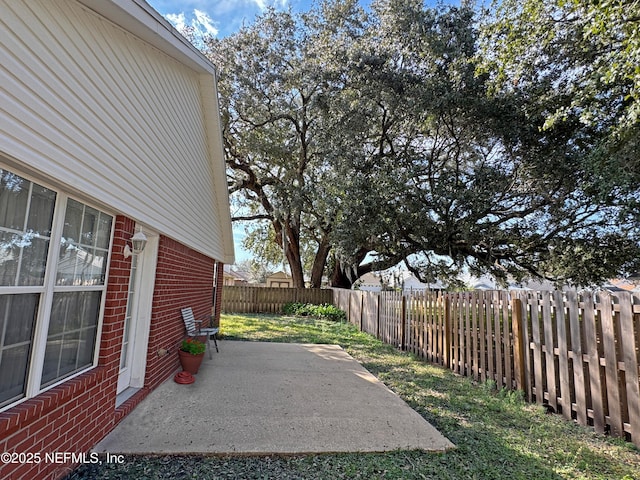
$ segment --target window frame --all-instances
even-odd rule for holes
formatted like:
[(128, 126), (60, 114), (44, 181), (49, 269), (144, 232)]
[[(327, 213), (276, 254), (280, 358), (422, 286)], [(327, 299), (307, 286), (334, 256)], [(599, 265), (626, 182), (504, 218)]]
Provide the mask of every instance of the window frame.
[[(64, 189), (4, 163), (0, 161), (0, 169), (5, 169), (25, 179), (54, 191), (56, 195), (43, 283), (39, 286), (0, 286), (0, 294), (31, 294), (36, 293), (40, 294), (28, 363), (24, 393), (22, 397), (0, 408), (0, 413), (42, 393), (54, 388), (98, 366), (100, 351), (105, 308), (105, 303), (109, 281), (109, 273), (113, 250), (113, 244), (117, 214), (111, 210), (73, 194)], [(91, 365), (42, 387), (41, 383), (54, 295), (63, 292), (84, 292), (86, 291), (101, 291), (100, 300), (100, 308), (96, 325), (96, 337)], [(109, 240), (106, 257), (106, 265), (104, 281), (101, 285), (56, 285), (58, 263), (67, 205), (69, 198), (112, 217)]]

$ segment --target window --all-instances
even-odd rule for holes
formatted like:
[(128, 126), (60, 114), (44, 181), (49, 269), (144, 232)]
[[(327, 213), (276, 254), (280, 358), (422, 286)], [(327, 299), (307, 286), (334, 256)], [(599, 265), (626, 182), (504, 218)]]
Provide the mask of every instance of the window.
[(107, 214), (6, 170), (0, 169), (0, 408), (24, 397), (37, 394), (40, 390), (93, 365), (94, 361), (99, 321), (102, 310), (113, 217)]
[(39, 294), (20, 294), (16, 295), (0, 295), (0, 326), (1, 330), (0, 343), (0, 405), (11, 402), (22, 397), (25, 391), (28, 364), (39, 298)]
[(46, 260), (50, 238), (56, 193), (26, 180), (12, 173), (0, 169), (0, 286), (39, 286), (43, 285)]

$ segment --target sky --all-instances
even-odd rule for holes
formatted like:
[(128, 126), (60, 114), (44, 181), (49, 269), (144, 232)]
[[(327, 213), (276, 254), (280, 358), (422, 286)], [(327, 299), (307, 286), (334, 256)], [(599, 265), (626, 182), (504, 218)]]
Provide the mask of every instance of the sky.
[[(243, 24), (251, 24), (258, 15), (270, 6), (285, 10), (290, 8), (295, 12), (304, 12), (309, 10), (314, 2), (313, 0), (146, 0), (150, 5), (179, 29), (183, 26), (192, 26), (201, 32), (219, 38), (227, 36), (239, 30)], [(444, 0), (444, 4), (459, 4), (459, 0)], [(368, 5), (371, 0), (360, 0), (361, 4)], [(426, 4), (435, 4), (437, 0), (427, 0)]]
[(306, 11), (310, 9), (313, 0), (146, 0), (152, 7), (160, 13), (179, 29), (183, 25), (193, 26), (200, 31), (219, 38), (227, 36), (240, 29), (243, 23), (250, 24), (263, 11), (269, 6), (273, 6), (278, 9), (286, 9), (290, 7), (294, 11)]

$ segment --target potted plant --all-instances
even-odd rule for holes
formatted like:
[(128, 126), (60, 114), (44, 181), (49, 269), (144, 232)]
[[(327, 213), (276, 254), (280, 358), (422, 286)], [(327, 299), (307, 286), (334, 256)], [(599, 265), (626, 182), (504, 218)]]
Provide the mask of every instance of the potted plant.
[(183, 339), (178, 353), (183, 370), (193, 374), (197, 373), (203, 359), (206, 347), (204, 343), (194, 338), (190, 338)]

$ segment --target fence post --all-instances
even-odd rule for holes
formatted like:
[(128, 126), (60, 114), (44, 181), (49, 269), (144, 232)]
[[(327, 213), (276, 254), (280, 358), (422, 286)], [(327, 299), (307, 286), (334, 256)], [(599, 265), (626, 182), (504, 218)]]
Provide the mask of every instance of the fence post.
[(514, 372), (516, 384), (516, 388), (524, 392), (526, 400), (529, 400), (527, 390), (525, 386), (525, 353), (522, 323), (523, 319), (522, 312), (522, 303), (519, 297), (517, 299), (515, 292), (512, 292), (511, 306), (512, 314), (512, 329), (513, 341), (514, 363)]
[(451, 315), (450, 294), (446, 293), (442, 296), (444, 304), (444, 321), (443, 344), (443, 359), (445, 367), (450, 368), (452, 363), (450, 362), (451, 356), (452, 341), (451, 334)]
[(406, 297), (402, 293), (401, 312), (401, 324), (400, 341), (401, 345), (400, 346), (401, 350), (406, 350), (406, 323), (407, 319), (406, 304)]
[(380, 315), (381, 303), (380, 294), (376, 292), (376, 338), (380, 340)]

